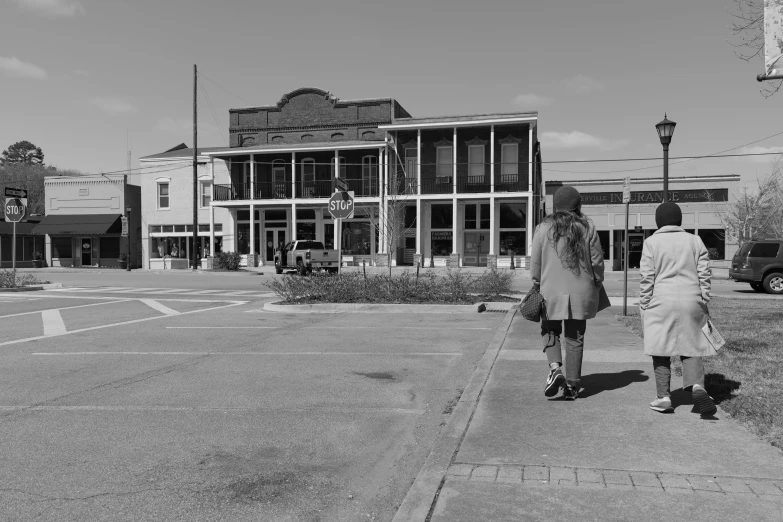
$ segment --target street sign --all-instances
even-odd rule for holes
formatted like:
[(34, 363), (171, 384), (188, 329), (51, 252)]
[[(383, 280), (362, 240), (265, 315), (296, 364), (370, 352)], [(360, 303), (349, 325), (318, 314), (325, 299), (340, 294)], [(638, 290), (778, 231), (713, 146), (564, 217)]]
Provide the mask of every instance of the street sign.
[(125, 216), (121, 216), (122, 229), (121, 236), (122, 237), (127, 237), (128, 235), (128, 218)]
[(630, 203), (631, 195), (631, 182), (630, 177), (625, 177), (623, 185), (623, 198), (622, 202), (625, 204)]
[(25, 207), (22, 201), (18, 198), (7, 198), (6, 203), (4, 209), (5, 214), (5, 218), (7, 222), (18, 222), (22, 220), (25, 214)]
[(22, 198), (27, 198), (28, 194), (27, 190), (23, 189), (18, 189), (7, 187), (5, 187), (5, 197), (7, 198), (11, 197)]
[(347, 181), (341, 178), (335, 178), (335, 185), (336, 191), (348, 191), (349, 187)]
[(341, 219), (352, 218), (354, 214), (354, 191), (340, 191), (342, 192), (337, 192), (330, 197), (328, 208), (331, 216), (335, 219)]

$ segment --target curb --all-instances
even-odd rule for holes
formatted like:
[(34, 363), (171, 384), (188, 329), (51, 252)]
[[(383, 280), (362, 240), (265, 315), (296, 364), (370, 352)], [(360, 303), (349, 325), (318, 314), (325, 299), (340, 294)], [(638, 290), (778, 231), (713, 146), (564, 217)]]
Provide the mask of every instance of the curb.
[(483, 389), (489, 377), (517, 310), (516, 306), (507, 312), (503, 322), (488, 346), (485, 353), (469, 381), (447, 423), (391, 522), (425, 521), (436, 502), (448, 469), (455, 457), (475, 412)]
[(24, 286), (26, 287), (4, 288), (0, 288), (0, 292), (6, 293), (25, 292), (45, 290), (42, 286)]
[(315, 304), (285, 305), (266, 302), (263, 307), (264, 311), (291, 313), (331, 314), (342, 313), (405, 313), (428, 314), (456, 314), (475, 313), (483, 311), (487, 306), (483, 303), (471, 305), (442, 305), (420, 304), (384, 304), (350, 303)]

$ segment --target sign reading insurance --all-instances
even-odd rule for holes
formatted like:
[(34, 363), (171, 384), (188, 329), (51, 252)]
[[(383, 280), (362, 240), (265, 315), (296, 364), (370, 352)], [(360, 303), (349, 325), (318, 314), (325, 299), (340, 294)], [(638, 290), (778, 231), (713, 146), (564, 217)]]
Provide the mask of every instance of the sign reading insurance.
[[(677, 203), (716, 202), (724, 202), (728, 201), (728, 188), (718, 189), (674, 190), (669, 191), (669, 201)], [(598, 192), (596, 193), (582, 193), (582, 205), (606, 205), (623, 204), (623, 192)], [(663, 202), (663, 195), (662, 191), (631, 191), (630, 204), (655, 204)]]

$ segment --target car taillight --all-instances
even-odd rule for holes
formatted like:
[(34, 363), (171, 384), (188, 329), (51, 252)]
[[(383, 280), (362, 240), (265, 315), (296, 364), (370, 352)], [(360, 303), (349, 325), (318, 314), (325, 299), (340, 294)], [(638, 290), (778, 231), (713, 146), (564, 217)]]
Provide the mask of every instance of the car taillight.
[(742, 261), (741, 268), (745, 269), (746, 268), (750, 268), (751, 266), (751, 264), (748, 257), (747, 259), (747, 257)]

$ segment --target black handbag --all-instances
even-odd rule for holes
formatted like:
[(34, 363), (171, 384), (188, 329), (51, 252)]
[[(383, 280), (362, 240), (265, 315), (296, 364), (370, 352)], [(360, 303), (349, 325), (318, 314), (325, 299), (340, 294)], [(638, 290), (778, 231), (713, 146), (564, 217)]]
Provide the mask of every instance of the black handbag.
[(542, 318), (546, 319), (546, 303), (544, 298), (537, 288), (534, 285), (519, 305), (520, 314), (526, 319), (535, 322), (539, 322)]

